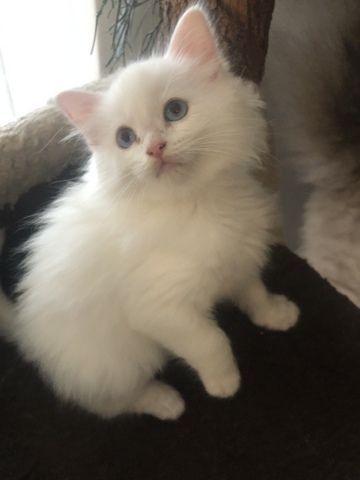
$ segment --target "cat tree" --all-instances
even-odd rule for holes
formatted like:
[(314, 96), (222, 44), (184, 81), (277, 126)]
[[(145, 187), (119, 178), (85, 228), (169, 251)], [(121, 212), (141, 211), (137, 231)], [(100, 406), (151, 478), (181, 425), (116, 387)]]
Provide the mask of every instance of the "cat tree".
[[(33, 186), (41, 182), (53, 179), (68, 165), (80, 163), (89, 154), (80, 138), (65, 139), (73, 127), (59, 114), (54, 106), (50, 104), (38, 109), (13, 123), (0, 128), (0, 208), (13, 205), (19, 197)], [(228, 57), (232, 70), (236, 73), (257, 83), (261, 80), (267, 48), (268, 32), (275, 0), (209, 0), (204, 2), (215, 21), (221, 44)], [(166, 40), (177, 19), (186, 7), (194, 2), (187, 0), (159, 0), (161, 17), (161, 38)], [(102, 89), (106, 86), (106, 79), (88, 88)], [(265, 182), (270, 182), (273, 175), (267, 172)], [(122, 0), (114, 2), (120, 4)]]

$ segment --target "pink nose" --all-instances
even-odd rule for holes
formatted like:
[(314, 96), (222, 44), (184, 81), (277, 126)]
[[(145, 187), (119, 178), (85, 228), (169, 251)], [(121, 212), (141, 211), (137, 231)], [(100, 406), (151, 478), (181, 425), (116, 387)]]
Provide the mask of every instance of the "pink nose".
[(151, 156), (153, 156), (156, 158), (161, 159), (163, 155), (164, 150), (166, 146), (166, 142), (162, 141), (155, 141), (149, 146), (146, 153)]

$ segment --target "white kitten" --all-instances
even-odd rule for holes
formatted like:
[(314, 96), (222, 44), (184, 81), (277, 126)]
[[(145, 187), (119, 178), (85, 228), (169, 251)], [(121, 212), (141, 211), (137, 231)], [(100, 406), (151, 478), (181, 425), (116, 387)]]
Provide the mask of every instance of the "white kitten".
[(125, 412), (148, 413), (162, 419), (175, 419), (184, 411), (184, 401), (173, 388), (154, 379), (154, 374), (162, 368), (169, 354), (181, 357), (196, 370), (207, 391), (213, 396), (224, 397), (233, 395), (239, 387), (240, 377), (227, 337), (212, 318), (211, 310), (218, 298), (229, 297), (238, 302), (258, 325), (284, 330), (296, 324), (298, 309), (283, 297), (268, 294), (260, 279), (260, 271), (264, 264), (274, 222), (273, 199), (256, 181), (251, 173), (261, 154), (267, 148), (265, 123), (261, 112), (262, 106), (254, 87), (229, 73), (218, 51), (206, 18), (199, 8), (190, 8), (179, 21), (165, 56), (136, 63), (121, 71), (105, 95), (77, 91), (63, 92), (57, 99), (58, 105), (85, 136), (94, 153), (88, 169), (81, 182), (67, 190), (44, 216), (44, 228), (31, 240), (25, 275), (19, 286), (20, 295), (11, 334), (27, 358), (36, 363), (60, 396), (102, 416), (109, 417)]

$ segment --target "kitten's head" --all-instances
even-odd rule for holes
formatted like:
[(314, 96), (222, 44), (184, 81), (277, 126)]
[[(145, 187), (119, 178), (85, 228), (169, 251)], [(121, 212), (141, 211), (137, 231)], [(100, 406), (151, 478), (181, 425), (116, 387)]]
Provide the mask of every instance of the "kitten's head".
[(235, 165), (243, 166), (245, 170), (255, 163), (266, 144), (265, 125), (260, 111), (262, 105), (253, 85), (233, 76), (228, 70), (226, 63), (217, 47), (214, 35), (207, 19), (201, 9), (194, 7), (187, 10), (179, 21), (171, 38), (169, 46), (164, 55), (135, 63), (121, 70), (114, 79), (108, 91), (102, 94), (79, 91), (67, 91), (57, 96), (57, 104), (84, 136), (95, 154), (96, 170), (101, 181), (116, 188), (131, 188), (161, 192), (191, 189), (212, 181), (224, 170), (229, 170)]

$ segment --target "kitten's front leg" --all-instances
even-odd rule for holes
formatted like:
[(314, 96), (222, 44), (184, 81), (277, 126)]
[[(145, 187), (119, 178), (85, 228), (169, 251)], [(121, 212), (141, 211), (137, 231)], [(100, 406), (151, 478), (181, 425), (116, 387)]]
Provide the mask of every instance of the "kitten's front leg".
[(270, 329), (285, 331), (294, 326), (297, 322), (299, 315), (299, 309), (295, 304), (282, 295), (271, 294), (266, 288), (261, 279), (254, 279), (248, 284), (243, 287), (238, 299), (239, 306), (249, 315), (254, 324)]
[(216, 325), (214, 321), (193, 311), (186, 311), (182, 310), (175, 312), (165, 312), (153, 319), (137, 320), (134, 326), (137, 330), (151, 338), (176, 355), (182, 358), (197, 371), (208, 393), (217, 397), (228, 397), (234, 395), (240, 385), (240, 374), (233, 355), (229, 341), (224, 332)]

